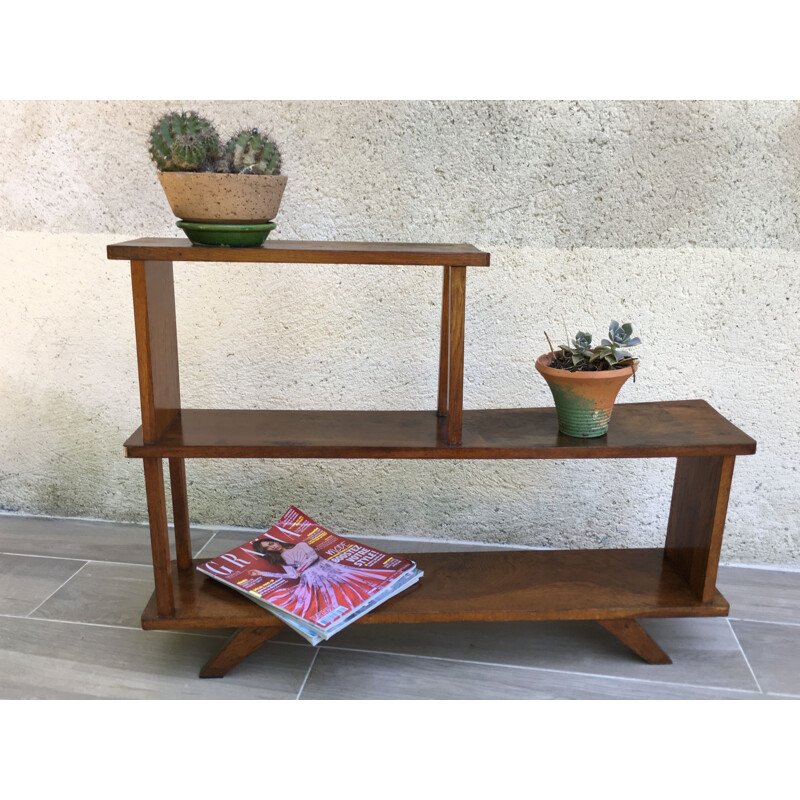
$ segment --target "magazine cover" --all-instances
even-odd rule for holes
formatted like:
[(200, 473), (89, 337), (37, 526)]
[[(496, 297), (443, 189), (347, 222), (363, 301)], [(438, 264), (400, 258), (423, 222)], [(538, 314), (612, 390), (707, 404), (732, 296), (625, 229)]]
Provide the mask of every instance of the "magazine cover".
[(324, 638), (394, 594), (416, 581), (422, 575), (413, 561), (392, 555), (337, 535), (319, 525), (296, 507), (291, 507), (273, 527), (253, 540), (198, 566), (200, 571), (249, 596), (261, 605), (274, 606), (278, 616), (290, 624), (289, 614)]
[(328, 628), (323, 634), (310, 623), (305, 623), (298, 617), (290, 615), (250, 594), (248, 596), (285, 622), (290, 627), (313, 645), (317, 645), (395, 595), (405, 590), (418, 581), (423, 574), (419, 569), (413, 569), (405, 572), (396, 580), (370, 600), (354, 609), (350, 614), (342, 617)]

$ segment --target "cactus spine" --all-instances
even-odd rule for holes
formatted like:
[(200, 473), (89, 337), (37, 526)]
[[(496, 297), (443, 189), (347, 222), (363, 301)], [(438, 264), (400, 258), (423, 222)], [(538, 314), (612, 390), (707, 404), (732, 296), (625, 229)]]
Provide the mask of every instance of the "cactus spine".
[(267, 136), (260, 134), (257, 128), (249, 130), (244, 130), (232, 137), (226, 145), (225, 156), (225, 167), (229, 172), (262, 175), (278, 175), (280, 171), (281, 159), (277, 146)]
[(156, 124), (150, 132), (150, 153), (160, 171), (182, 171), (195, 172), (212, 169), (220, 153), (220, 142), (218, 134), (211, 123), (194, 112), (165, 114)]

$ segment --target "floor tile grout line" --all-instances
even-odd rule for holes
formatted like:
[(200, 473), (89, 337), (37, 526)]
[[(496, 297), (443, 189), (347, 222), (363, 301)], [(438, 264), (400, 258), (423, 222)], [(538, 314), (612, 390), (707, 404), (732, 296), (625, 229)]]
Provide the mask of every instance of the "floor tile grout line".
[(796, 623), (783, 621), (766, 620), (744, 617), (734, 617), (728, 616), (729, 620), (772, 625), (782, 625), (790, 627), (800, 627), (800, 623)]
[[(149, 561), (122, 561), (103, 559), (72, 556), (54, 555), (44, 555), (35, 553), (19, 552), (12, 552), (0, 551), (0, 556), (13, 556), (25, 558), (31, 558), (74, 561), (84, 561), (101, 564), (140, 566), (147, 567), (152, 570), (152, 563)], [(210, 540), (203, 545), (203, 547), (192, 557), (197, 557), (202, 550), (209, 544)]]
[[(463, 658), (449, 658), (445, 656), (428, 656), (418, 653), (401, 653), (390, 650), (367, 650), (357, 647), (343, 647), (326, 643), (316, 648), (317, 654), (323, 650), (332, 650), (345, 653), (359, 653), (368, 655), (398, 656), (402, 658), (416, 658), (432, 661), (444, 661), (449, 663), (483, 667), (495, 667), (533, 672), (545, 672), (560, 675), (574, 675), (579, 677), (606, 678), (610, 680), (627, 681), (651, 684), (655, 686), (677, 686), (689, 689), (707, 689), (711, 691), (736, 692), (743, 694), (754, 694), (753, 689), (739, 689), (728, 686), (712, 686), (696, 683), (682, 683), (678, 681), (661, 681), (650, 678), (632, 678), (625, 675), (614, 675), (598, 672), (586, 672), (548, 667), (533, 667), (522, 664), (506, 664), (490, 661), (476, 661)], [(284, 642), (272, 640), (265, 645), (288, 645), (292, 647), (312, 647), (307, 642)]]
[(148, 561), (122, 561), (72, 556), (44, 555), (40, 554), (16, 552), (17, 553), (5, 552), (0, 552), (0, 556), (14, 556), (30, 558), (76, 561), (85, 561), (95, 563), (117, 565), (143, 566), (148, 567), (152, 570), (152, 563)]
[[(750, 689), (740, 689), (732, 687), (691, 684), (615, 675), (512, 664), (507, 664), (415, 654), (326, 645), (325, 649), (341, 652), (393, 656), (471, 665), (513, 669), (524, 671), (569, 675), (653, 685), (738, 693), (742, 694), (755, 693)], [(6, 618), (41, 622), (105, 628), (129, 631), (137, 631), (142, 629), (101, 623), (43, 618), (36, 618), (0, 613), (0, 618)], [(175, 634), (216, 639), (225, 639), (224, 635), (199, 633), (194, 631), (176, 630), (154, 630), (147, 633)], [(321, 648), (315, 648), (314, 656), (296, 698), (299, 699), (304, 689)], [(297, 647), (310, 647), (306, 642), (282, 642), (274, 640), (266, 644), (270, 645)], [(800, 699), (800, 695), (793, 695), (789, 693), (764, 693), (759, 687), (759, 695), (776, 695)]]
[(341, 647), (326, 644), (325, 649), (366, 654), (371, 654), (433, 660), (479, 666), (485, 666), (569, 675), (661, 685), (680, 687), (744, 693), (753, 693), (753, 689), (744, 689), (721, 686), (714, 686), (702, 684), (690, 684), (673, 681), (667, 681), (616, 675), (522, 665), (452, 658), (419, 654)]
[[(336, 646), (325, 644), (324, 649), (339, 652), (393, 656), (464, 664), (472, 666), (483, 666), (521, 670), (525, 671), (561, 674), (640, 683), (657, 686), (661, 685), (694, 689), (705, 689), (713, 691), (725, 691), (745, 694), (754, 693), (752, 689), (741, 689), (733, 687), (692, 684), (615, 675), (521, 665), (450, 658), (438, 656), (428, 656), (421, 654), (374, 650)], [(104, 624), (63, 620), (38, 619), (35, 621), (52, 622), (99, 627), (117, 628), (124, 630), (138, 630), (140, 629)], [(203, 636), (207, 638), (224, 639), (224, 635), (204, 634), (181, 630), (154, 630), (147, 633), (178, 634)], [(306, 648), (313, 647), (306, 642), (277, 641), (273, 639), (265, 644), (267, 648), (274, 646), (285, 646)], [(296, 700), (300, 698), (317, 657), (324, 648), (314, 647), (315, 652)], [(17, 616), (0, 614), (0, 617), (7, 617), (25, 619)]]
[[(85, 558), (65, 556), (56, 556), (28, 553), (8, 552), (2, 551), (4, 552), (0, 552), (0, 556), (16, 556), (26, 558), (34, 558), (58, 560), (79, 561), (86, 561), (91, 560)], [(129, 562), (108, 562), (111, 563), (119, 563), (124, 564)]]
[(52, 592), (30, 612), (26, 616), (26, 618), (31, 618), (33, 614), (34, 614), (56, 594), (63, 588), (88, 565), (89, 561), (86, 561), (65, 580), (61, 585)]
[(311, 662), (295, 699), (295, 700), (299, 700), (308, 680), (315, 663), (320, 651), (319, 647), (315, 647), (313, 656)]
[(727, 622), (735, 641), (736, 641), (737, 645), (759, 691), (763, 694), (764, 693), (740, 642), (731, 623), (731, 619), (726, 619)]
[(200, 558), (201, 554), (216, 537), (219, 532), (220, 531), (214, 530), (211, 536), (199, 550), (195, 554), (195, 558)]
[(90, 558), (84, 558), (61, 556), (55, 556), (25, 553), (9, 553), (1, 552), (0, 556), (14, 556), (22, 558), (34, 558), (48, 560), (54, 560), (86, 562), (88, 564), (102, 564), (116, 566), (131, 566), (147, 568), (152, 574), (152, 564), (144, 562), (116, 561)]
[[(325, 649), (341, 652), (346, 652), (415, 658), (479, 666), (485, 666), (570, 675), (592, 677), (649, 684), (747, 693), (753, 690), (701, 684), (690, 684), (672, 681), (663, 681), (625, 676), (541, 667), (453, 658), (418, 654), (344, 647), (326, 644)], [(23, 617), (18, 615), (0, 614), (0, 617), (35, 621), (108, 628), (131, 631), (142, 630), (139, 628), (81, 621)], [(154, 630), (147, 633), (161, 633), (191, 635), (224, 640), (224, 635), (197, 633), (193, 631), (177, 630)], [(271, 640), (267, 646), (275, 645), (297, 647), (311, 647), (306, 642), (286, 642)], [(315, 653), (301, 691), (305, 684), (318, 654), (322, 648), (315, 648)]]
[[(0, 618), (24, 620), (35, 622), (50, 623), (72, 625), (78, 625), (119, 630), (145, 632), (141, 627), (136, 627), (121, 625), (116, 625), (109, 623), (100, 623), (78, 620), (68, 620), (43, 617), (33, 617), (4, 613), (0, 613)], [(230, 637), (222, 634), (202, 633), (189, 630), (177, 630), (156, 629), (147, 631), (146, 633), (167, 634), (177, 634), (197, 636), (216, 639), (225, 639)], [(283, 643), (286, 644), (295, 644), (293, 643)]]

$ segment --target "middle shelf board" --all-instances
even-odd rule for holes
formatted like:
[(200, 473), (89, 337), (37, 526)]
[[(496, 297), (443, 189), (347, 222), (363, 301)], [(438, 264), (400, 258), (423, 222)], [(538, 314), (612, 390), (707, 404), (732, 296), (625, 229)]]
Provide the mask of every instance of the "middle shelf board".
[(264, 410), (184, 409), (177, 414), (158, 442), (144, 444), (141, 427), (125, 442), (126, 457), (241, 458), (535, 459), (620, 458), (742, 455), (755, 452), (756, 442), (702, 400), (689, 400), (616, 405), (608, 433), (595, 439), (579, 439), (558, 434), (555, 408), (467, 410), (463, 411), (463, 443), (459, 446), (447, 445), (446, 417), (438, 417), (435, 411), (343, 411), (321, 410), (295, 411)]
[[(710, 603), (701, 603), (665, 558), (662, 548), (591, 550), (516, 550), (406, 554), (425, 572), (420, 582), (359, 620), (356, 624), (409, 623), (468, 621), (577, 620), (688, 616), (726, 616), (730, 606), (718, 591)], [(154, 594), (141, 618), (144, 629), (175, 629), (284, 626), (273, 614), (195, 569), (173, 570), (176, 605), (175, 614), (158, 616)]]

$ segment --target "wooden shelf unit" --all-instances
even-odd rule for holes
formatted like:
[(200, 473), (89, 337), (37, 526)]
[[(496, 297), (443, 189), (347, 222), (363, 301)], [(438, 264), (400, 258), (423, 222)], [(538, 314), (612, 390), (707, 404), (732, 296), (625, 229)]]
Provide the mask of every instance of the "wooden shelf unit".
[[(126, 457), (143, 459), (153, 555), (155, 591), (141, 619), (145, 629), (237, 628), (232, 640), (199, 673), (204, 677), (220, 677), (284, 626), (275, 616), (199, 573), (191, 556), (185, 465), (186, 458), (345, 458), (492, 459), (677, 458), (665, 548), (645, 549), (553, 551), (517, 550), (412, 555), (426, 574), (419, 584), (359, 620), (356, 624), (567, 619), (596, 620), (649, 663), (669, 663), (669, 658), (636, 622), (636, 618), (727, 615), (728, 603), (714, 588), (735, 456), (755, 453), (756, 443), (702, 400), (617, 404), (609, 433), (596, 439), (576, 439), (558, 433), (555, 408), (463, 410), (464, 327), (467, 267), (488, 267), (490, 255), (469, 245), (299, 242), (269, 241), (259, 248), (196, 247), (184, 239), (141, 239), (108, 246), (108, 258), (131, 262), (142, 424), (123, 445)], [(185, 409), (181, 407), (172, 261), (216, 262), (441, 266), (443, 271), (438, 397), (435, 411), (398, 411)], [(170, 560), (163, 461), (168, 459), (177, 559)]]

